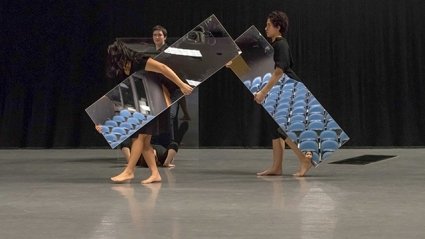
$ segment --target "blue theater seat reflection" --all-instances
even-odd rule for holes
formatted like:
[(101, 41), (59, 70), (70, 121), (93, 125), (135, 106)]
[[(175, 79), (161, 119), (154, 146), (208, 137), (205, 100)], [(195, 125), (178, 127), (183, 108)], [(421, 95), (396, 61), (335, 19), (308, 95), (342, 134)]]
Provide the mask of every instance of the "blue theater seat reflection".
[(123, 139), (127, 138), (151, 120), (154, 117), (151, 115), (145, 115), (139, 112), (134, 112), (127, 109), (123, 109), (118, 114), (107, 120), (101, 126), (102, 133), (110, 145), (114, 148), (119, 145)]
[[(302, 152), (312, 151), (313, 155), (313, 163), (316, 167), (322, 160), (328, 159), (329, 155), (349, 140), (348, 136), (339, 126), (303, 83), (292, 79), (284, 75), (269, 92), (264, 101), (263, 105), (266, 110), (274, 119), (291, 140), (296, 143)], [(271, 78), (271, 73), (267, 73), (262, 76), (257, 76), (250, 80), (244, 80), (244, 85), (253, 93), (257, 92), (263, 88)]]

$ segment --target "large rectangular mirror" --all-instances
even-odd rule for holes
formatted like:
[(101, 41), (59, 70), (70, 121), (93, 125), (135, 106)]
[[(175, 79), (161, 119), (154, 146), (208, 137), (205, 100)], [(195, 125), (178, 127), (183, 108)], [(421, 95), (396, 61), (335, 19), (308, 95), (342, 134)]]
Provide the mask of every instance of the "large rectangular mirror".
[[(196, 103), (182, 99), (187, 98), (179, 91), (170, 94), (158, 78), (165, 77), (159, 74), (139, 70), (132, 74), (87, 108), (86, 111), (94, 123), (102, 128), (102, 133), (106, 140), (113, 149), (140, 129), (162, 114), (169, 113), (165, 111), (172, 106), (179, 104), (183, 110), (182, 100), (193, 108)], [(212, 15), (175, 42), (161, 53), (157, 53), (150, 39), (140, 41), (130, 38), (117, 38), (118, 44), (132, 55), (143, 54), (148, 55), (170, 67), (182, 80), (195, 87), (207, 79), (240, 53), (239, 48), (216, 17)], [(197, 115), (192, 115), (189, 122), (197, 122)], [(188, 126), (183, 121), (176, 125)], [(178, 118), (184, 121), (188, 118), (183, 116)], [(187, 136), (194, 135), (186, 132)], [(172, 129), (174, 133), (179, 129)], [(190, 143), (194, 140), (186, 140)]]
[[(269, 92), (262, 105), (269, 114), (279, 126), (279, 131), (283, 131), (282, 134), (286, 135), (298, 146), (299, 150), (305, 153), (309, 151), (313, 153), (312, 163), (316, 166), (350, 139), (347, 135), (335, 121), (303, 83), (292, 79), (284, 75), (278, 82)], [(254, 93), (262, 89), (268, 82), (274, 69), (273, 52), (273, 48), (269, 43), (262, 35), (255, 26), (252, 26), (239, 36), (235, 41), (241, 50), (242, 54), (233, 59), (230, 67), (233, 71), (244, 84), (248, 90)]]

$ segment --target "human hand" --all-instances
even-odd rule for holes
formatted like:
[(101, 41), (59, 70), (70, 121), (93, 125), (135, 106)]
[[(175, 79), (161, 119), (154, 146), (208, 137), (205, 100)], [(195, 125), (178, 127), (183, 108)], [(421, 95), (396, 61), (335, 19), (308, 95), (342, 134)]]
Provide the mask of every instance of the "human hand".
[(261, 91), (254, 93), (254, 99), (258, 104), (262, 104), (262, 102), (263, 102), (265, 98), (265, 94)]
[(102, 133), (102, 130), (101, 125), (95, 125), (95, 129), (100, 133)]
[(187, 95), (191, 94), (191, 93), (193, 89), (190, 85), (184, 83), (184, 85), (183, 83), (180, 87), (181, 92), (185, 95)]

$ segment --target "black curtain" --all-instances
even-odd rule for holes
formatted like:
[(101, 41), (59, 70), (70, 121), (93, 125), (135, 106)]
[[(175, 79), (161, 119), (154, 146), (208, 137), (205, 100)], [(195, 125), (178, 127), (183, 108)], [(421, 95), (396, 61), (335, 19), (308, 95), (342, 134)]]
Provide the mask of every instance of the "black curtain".
[[(0, 148), (19, 147), (45, 148), (80, 147), (107, 147), (103, 138), (98, 135), (84, 109), (114, 86), (117, 82), (108, 82), (104, 76), (106, 48), (117, 37), (151, 37), (151, 27), (157, 24), (165, 25), (171, 37), (180, 37), (211, 14), (215, 14), (234, 39), (253, 24), (262, 31), (269, 11), (277, 9), (287, 12), (290, 20), (288, 37), (293, 53), (296, 73), (351, 138), (348, 145), (355, 146), (424, 146), (425, 90), (425, 22), (423, 18), (425, 2), (418, 0), (350, 0), (344, 1), (336, 0), (224, 1), (111, 1), (94, 1), (1, 1), (1, 30), (0, 139)], [(253, 103), (251, 96), (229, 69), (223, 69), (200, 86), (200, 146), (217, 147), (248, 146), (270, 146), (266, 114), (259, 106)]]

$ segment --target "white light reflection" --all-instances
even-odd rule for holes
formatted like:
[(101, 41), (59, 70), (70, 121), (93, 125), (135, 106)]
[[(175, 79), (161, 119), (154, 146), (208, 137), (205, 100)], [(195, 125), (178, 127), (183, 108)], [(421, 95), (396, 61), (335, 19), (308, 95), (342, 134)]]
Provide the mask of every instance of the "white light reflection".
[(326, 238), (333, 238), (334, 233), (336, 225), (338, 219), (335, 210), (336, 206), (336, 202), (331, 198), (321, 186), (320, 182), (311, 182), (310, 186), (305, 195), (301, 201), (298, 208), (300, 213), (301, 223), (300, 229), (301, 229), (301, 239)]

